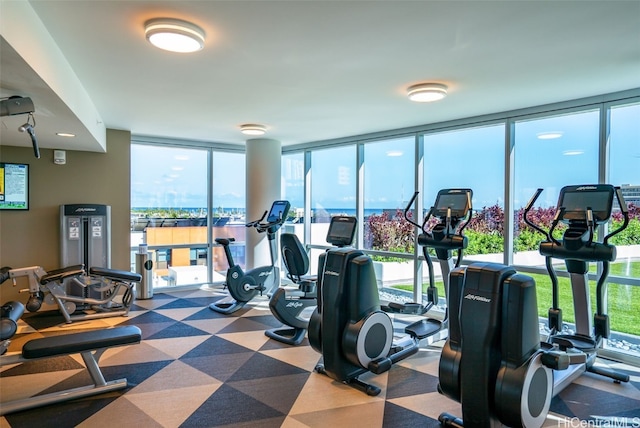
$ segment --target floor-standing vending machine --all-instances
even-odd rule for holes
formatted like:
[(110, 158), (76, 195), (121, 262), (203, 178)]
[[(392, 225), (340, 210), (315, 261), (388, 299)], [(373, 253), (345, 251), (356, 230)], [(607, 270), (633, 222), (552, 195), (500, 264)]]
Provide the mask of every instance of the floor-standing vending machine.
[[(63, 267), (82, 264), (87, 271), (92, 267), (111, 268), (110, 206), (94, 204), (71, 204), (60, 206), (61, 230), (61, 261)], [(66, 290), (73, 295), (80, 295), (85, 294), (86, 290)]]

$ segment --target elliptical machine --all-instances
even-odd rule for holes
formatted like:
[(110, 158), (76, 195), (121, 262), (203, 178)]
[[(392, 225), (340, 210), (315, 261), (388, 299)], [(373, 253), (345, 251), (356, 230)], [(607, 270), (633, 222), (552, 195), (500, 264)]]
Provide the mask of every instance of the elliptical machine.
[(269, 212), (265, 211), (261, 218), (246, 224), (246, 227), (255, 227), (258, 233), (267, 233), (270, 251), (271, 265), (257, 267), (245, 272), (234, 260), (230, 250), (230, 244), (236, 240), (232, 238), (216, 238), (215, 242), (222, 245), (229, 265), (226, 275), (226, 281), (225, 285), (231, 296), (208, 305), (211, 310), (225, 314), (230, 314), (242, 308), (259, 293), (261, 295), (266, 292), (268, 296), (278, 288), (280, 278), (279, 269), (276, 265), (277, 249), (276, 234), (286, 219), (290, 208), (290, 203), (285, 200), (278, 200), (273, 203)]
[[(399, 303), (391, 302), (382, 308), (385, 312), (418, 315), (423, 315), (439, 302), (438, 291), (435, 285), (434, 265), (429, 254), (429, 248), (434, 249), (440, 265), (445, 294), (446, 305), (444, 319), (423, 318), (406, 327), (408, 333), (412, 330), (415, 335), (427, 338), (432, 342), (444, 339), (447, 335), (448, 318), (449, 276), (452, 269), (459, 267), (463, 254), (463, 250), (468, 246), (468, 240), (462, 233), (471, 218), (472, 208), (471, 202), (473, 193), (471, 189), (464, 188), (460, 189), (444, 189), (439, 191), (434, 204), (429, 210), (422, 223), (418, 224), (411, 219), (408, 214), (419, 192), (415, 192), (404, 211), (404, 219), (423, 231), (416, 237), (416, 243), (422, 247), (423, 255), (428, 267), (429, 277), (429, 286), (427, 290), (427, 303), (423, 305), (416, 303)], [(429, 229), (429, 222), (432, 217), (437, 219), (437, 223)], [(452, 256), (452, 250), (458, 251), (455, 265)]]
[(322, 354), (323, 362), (315, 367), (315, 371), (360, 390), (371, 396), (377, 395), (382, 391), (378, 387), (361, 381), (358, 376), (369, 371), (378, 374), (388, 371), (393, 364), (418, 352), (420, 337), (411, 332), (394, 342), (394, 332), (392, 322), (388, 314), (381, 310), (375, 273), (372, 260), (361, 251), (353, 248), (343, 247), (328, 250), (319, 256), (318, 277), (318, 304), (310, 319), (308, 333), (309, 342), (313, 349)]
[[(564, 348), (570, 347), (582, 351), (587, 356), (585, 370), (614, 379), (617, 382), (627, 382), (630, 377), (608, 369), (594, 366), (596, 351), (600, 346), (604, 338), (608, 338), (610, 333), (609, 317), (606, 312), (607, 279), (609, 272), (609, 263), (616, 260), (616, 247), (608, 243), (610, 238), (624, 230), (629, 222), (628, 209), (619, 187), (605, 184), (565, 186), (561, 189), (555, 215), (549, 231), (545, 231), (529, 220), (528, 215), (543, 189), (538, 189), (525, 208), (523, 219), (529, 226), (546, 237), (539, 247), (540, 254), (545, 256), (545, 263), (552, 285), (552, 306), (548, 312), (548, 317), (550, 333), (547, 342), (551, 344), (557, 344)], [(562, 310), (559, 306), (558, 280), (552, 262), (553, 258), (564, 260), (570, 277), (575, 319), (575, 334), (563, 334)], [(595, 228), (609, 222), (612, 212), (614, 194), (624, 219), (621, 226), (604, 237), (602, 242), (595, 241)], [(601, 263), (601, 272), (596, 284), (596, 314), (592, 316), (588, 272), (590, 262)], [(553, 234), (560, 221), (568, 226), (560, 240), (556, 239)], [(565, 378), (564, 383), (568, 384), (582, 373), (578, 371), (574, 376)]]
[[(492, 263), (473, 263), (467, 267), (455, 269), (450, 276), (450, 312), (459, 315), (450, 317), (449, 337), (442, 351), (439, 367), (439, 392), (462, 404), (463, 420), (444, 412), (438, 419), (446, 427), (480, 427), (505, 425), (513, 427), (541, 427), (545, 421), (552, 398), (586, 370), (613, 378), (617, 382), (630, 380), (627, 376), (593, 367), (598, 340), (591, 342), (592, 329), (581, 324), (578, 337), (552, 334), (548, 343), (540, 343), (535, 282), (531, 277), (517, 273), (513, 267)], [(540, 244), (540, 251), (546, 258), (550, 275), (554, 278), (550, 257), (563, 258), (572, 276), (576, 309), (577, 321), (590, 323), (590, 317), (583, 315), (589, 311), (587, 265), (588, 261), (601, 261), (605, 266), (598, 282), (598, 310), (595, 333), (608, 334), (608, 321), (602, 303), (609, 262), (615, 260), (615, 247), (607, 243), (608, 239), (625, 228), (628, 221), (628, 212), (619, 189), (608, 185), (568, 186), (561, 189), (556, 216), (548, 233), (527, 221), (534, 229), (546, 235), (548, 240)], [(594, 242), (594, 227), (609, 220), (615, 192), (625, 219), (623, 226), (606, 236), (602, 243)], [(560, 242), (551, 235), (560, 220), (570, 224)], [(556, 283), (553, 279), (556, 298), (551, 312), (555, 330), (562, 325), (558, 315)], [(538, 190), (525, 209), (525, 218), (542, 190)], [(591, 344), (587, 347), (581, 347), (586, 342)]]
[[(269, 302), (269, 308), (276, 319), (286, 326), (282, 327), (266, 330), (265, 335), (273, 339), (289, 345), (298, 345), (302, 343), (306, 334), (311, 310), (317, 305), (317, 298), (316, 287), (317, 275), (306, 275), (309, 268), (309, 259), (304, 248), (295, 234), (291, 233), (281, 233), (281, 251), (284, 263), (287, 270), (287, 277), (298, 286), (298, 290), (288, 290), (284, 288), (280, 288), (274, 293)], [(339, 248), (351, 245), (355, 234), (357, 221), (355, 217), (347, 216), (334, 216), (331, 220), (327, 234), (326, 242)]]

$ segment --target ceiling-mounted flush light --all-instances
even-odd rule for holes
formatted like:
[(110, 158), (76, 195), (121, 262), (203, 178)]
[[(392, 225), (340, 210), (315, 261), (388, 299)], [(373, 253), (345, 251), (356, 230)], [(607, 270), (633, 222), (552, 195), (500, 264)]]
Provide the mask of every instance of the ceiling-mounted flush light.
[(584, 154), (584, 151), (579, 149), (575, 149), (573, 150), (567, 150), (563, 151), (563, 155), (568, 156), (575, 156)]
[(257, 136), (264, 135), (266, 132), (266, 127), (262, 125), (256, 124), (245, 124), (240, 126), (241, 132), (246, 135)]
[(446, 97), (448, 89), (446, 85), (435, 83), (422, 83), (411, 86), (407, 89), (407, 95), (411, 101), (420, 102), (431, 102), (440, 100)]
[(58, 132), (55, 134), (62, 137), (66, 137), (71, 138), (76, 136), (76, 135), (72, 133), (62, 132)]
[(537, 138), (543, 140), (555, 139), (560, 138), (564, 135), (562, 131), (548, 131), (546, 132), (541, 132), (537, 134)]
[(194, 52), (203, 49), (205, 37), (204, 31), (199, 27), (191, 23), (177, 19), (165, 18), (156, 18), (145, 22), (145, 35), (148, 41), (155, 46), (161, 49), (174, 52), (185, 53)]

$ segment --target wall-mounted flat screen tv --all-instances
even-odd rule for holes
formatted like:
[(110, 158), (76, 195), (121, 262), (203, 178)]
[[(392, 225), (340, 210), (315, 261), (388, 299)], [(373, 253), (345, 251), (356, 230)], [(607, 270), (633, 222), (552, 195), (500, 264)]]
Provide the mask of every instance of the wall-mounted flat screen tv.
[(29, 210), (29, 165), (17, 163), (4, 163), (0, 162), (0, 209), (5, 210)]

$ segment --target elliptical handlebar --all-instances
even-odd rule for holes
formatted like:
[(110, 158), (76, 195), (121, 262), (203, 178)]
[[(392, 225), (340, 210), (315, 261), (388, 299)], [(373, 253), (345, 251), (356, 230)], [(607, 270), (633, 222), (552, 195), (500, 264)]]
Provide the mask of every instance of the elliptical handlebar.
[(538, 188), (525, 207), (523, 215), (523, 219), (528, 226), (529, 226), (539, 233), (543, 235), (549, 239), (550, 233), (544, 230), (530, 221), (527, 216), (530, 211), (538, 198), (544, 189)]
[(463, 233), (464, 228), (468, 225), (471, 220), (473, 211), (472, 201), (471, 194), (467, 193), (468, 206), (469, 208), (467, 214), (467, 220), (461, 224), (461, 225), (458, 231), (458, 234), (462, 235)]
[(564, 215), (565, 208), (560, 206), (558, 210), (557, 210), (548, 233), (547, 239), (551, 241), (556, 245), (561, 245), (561, 243), (553, 236), (553, 232), (557, 226), (560, 220)]
[(523, 219), (526, 224), (539, 233), (545, 236), (546, 240), (552, 242), (557, 245), (561, 245), (559, 241), (553, 237), (553, 232), (557, 226), (562, 215), (564, 211), (564, 207), (560, 207), (557, 211), (552, 221), (550, 229), (547, 232), (540, 227), (532, 222), (528, 219), (528, 215), (536, 201), (544, 189), (538, 188), (525, 207), (523, 215)]
[(622, 213), (624, 218), (623, 224), (619, 228), (605, 236), (603, 243), (608, 246), (608, 241), (610, 238), (624, 230), (627, 227), (630, 220), (629, 216), (628, 207), (624, 198), (620, 187), (616, 185), (615, 189), (615, 193)]
[(419, 194), (419, 191), (415, 191), (412, 197), (408, 203), (403, 211), (403, 213), (405, 220), (416, 227), (417, 227), (423, 230), (423, 231), (429, 216), (430, 216), (431, 210), (429, 212), (422, 225), (419, 224), (409, 218), (408, 213), (410, 212), (411, 208), (411, 207)]

